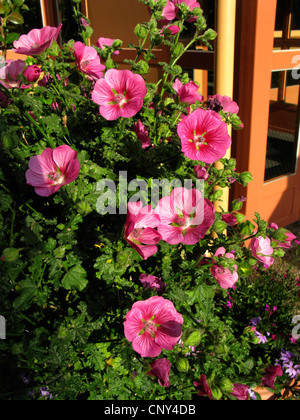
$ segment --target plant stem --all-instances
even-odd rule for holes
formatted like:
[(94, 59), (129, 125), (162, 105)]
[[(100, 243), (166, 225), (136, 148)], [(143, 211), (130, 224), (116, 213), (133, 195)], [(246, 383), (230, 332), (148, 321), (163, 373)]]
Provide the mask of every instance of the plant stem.
[(14, 240), (13, 237), (14, 223), (16, 215), (16, 212), (14, 208), (12, 211), (12, 214), (11, 226), (10, 233), (10, 248), (12, 248)]
[(55, 148), (55, 144), (51, 138), (49, 136), (40, 126), (34, 119), (26, 110), (24, 114), (30, 122), (38, 129), (48, 143), (50, 147), (54, 149)]

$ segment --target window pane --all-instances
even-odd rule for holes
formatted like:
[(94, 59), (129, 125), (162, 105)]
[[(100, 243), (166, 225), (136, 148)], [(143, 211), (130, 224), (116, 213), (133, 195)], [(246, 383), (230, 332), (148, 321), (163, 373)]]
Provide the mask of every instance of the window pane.
[(299, 0), (292, 0), (292, 10), (291, 29), (291, 37), (295, 37), (300, 38), (300, 4)]
[(31, 30), (35, 28), (39, 28), (38, 29), (43, 27), (40, 1), (38, 0), (26, 0), (25, 3), (27, 7), (28, 5), (29, 10), (27, 11), (23, 11), (21, 12), (24, 18), (24, 24), (22, 25), (21, 32), (24, 34), (26, 34)]
[(272, 79), (268, 135), (266, 164), (265, 171), (265, 181), (281, 176), (295, 173), (296, 169), (297, 155), (299, 135), (299, 80), (293, 79), (293, 70), (277, 71), (272, 73)]
[(59, 9), (60, 21), (63, 25), (61, 30), (62, 40), (63, 43), (67, 42), (71, 39), (74, 39), (75, 41), (82, 40), (78, 33), (79, 29), (73, 15), (73, 0), (59, 0)]
[(283, 29), (284, 16), (285, 6), (285, 1), (287, 0), (278, 0), (277, 3), (276, 19), (275, 26), (275, 31), (282, 31)]

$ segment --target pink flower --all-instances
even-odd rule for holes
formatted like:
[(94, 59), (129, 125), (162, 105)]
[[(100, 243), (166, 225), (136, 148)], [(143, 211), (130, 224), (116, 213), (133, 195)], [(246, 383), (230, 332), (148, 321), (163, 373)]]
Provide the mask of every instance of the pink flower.
[(275, 233), (274, 237), (274, 241), (277, 241), (277, 247), (288, 249), (292, 246), (292, 241), (295, 241), (297, 238), (294, 234), (286, 229), (283, 228), (279, 229), (278, 225), (274, 223), (271, 223), (268, 227), (276, 231), (280, 232), (280, 241), (278, 240), (278, 236), (277, 238)]
[[(171, 0), (173, 1), (168, 0), (168, 4), (164, 7), (162, 15), (167, 21), (170, 21), (180, 16), (178, 16), (179, 9), (177, 5), (183, 3), (185, 3), (187, 7), (188, 6), (190, 11), (192, 12), (195, 7), (200, 8), (200, 4), (195, 0)], [(187, 20), (188, 22), (192, 22), (196, 20), (198, 18), (196, 17), (192, 17)]]
[(0, 69), (0, 82), (6, 89), (17, 88), (21, 87), (21, 88), (25, 89), (30, 87), (29, 85), (25, 85), (21, 83), (20, 77), (24, 70), (25, 66), (25, 61), (21, 60), (17, 59), (19, 60), (7, 60), (7, 62), (6, 66), (5, 66)]
[(227, 213), (228, 214), (223, 214), (221, 218), (223, 219), (221, 220), (225, 222), (229, 225), (227, 226), (233, 226), (237, 223), (237, 219), (233, 214)]
[[(228, 268), (225, 268), (219, 265), (213, 265), (210, 269), (211, 273), (214, 278), (219, 284), (221, 288), (225, 289), (232, 288), (234, 285), (238, 280), (237, 265), (233, 265), (233, 271)], [(234, 259), (234, 255), (231, 253), (226, 253), (226, 252), (225, 248), (221, 247), (216, 251), (215, 256), (216, 257), (222, 257), (230, 259)]]
[(177, 312), (172, 302), (163, 298), (158, 296), (154, 296), (144, 301), (139, 301), (134, 303), (131, 310), (127, 313), (124, 325), (125, 338), (132, 343), (133, 350), (140, 354), (143, 357), (156, 357), (160, 354), (162, 349), (172, 350), (179, 340), (182, 334), (182, 329), (183, 319), (182, 315)]
[(111, 69), (106, 72), (104, 79), (101, 79), (96, 82), (92, 95), (92, 100), (96, 103), (100, 105), (100, 113), (106, 120), (114, 120), (120, 117), (129, 118), (137, 114), (141, 109), (143, 105), (143, 100), (147, 93), (147, 89), (144, 79), (140, 75), (132, 73), (130, 70), (121, 70)]
[(160, 223), (157, 229), (163, 240), (173, 245), (181, 243), (188, 245), (193, 245), (203, 238), (208, 230), (214, 222), (215, 218), (215, 212), (213, 204), (207, 199), (204, 199), (200, 191), (196, 189), (189, 190), (180, 187), (173, 189), (171, 196), (164, 196), (159, 202), (155, 212), (160, 216)]
[(28, 82), (32, 82), (30, 83), (37, 81), (40, 76), (41, 72), (41, 68), (39, 66), (35, 65), (31, 65), (26, 68), (24, 72), (24, 75), (28, 81)]
[(38, 55), (42, 53), (46, 49), (50, 47), (53, 41), (56, 41), (61, 29), (62, 25), (61, 23), (57, 28), (47, 26), (40, 29), (34, 29), (30, 31), (27, 35), (21, 35), (19, 39), (13, 43), (14, 48), (16, 49), (13, 51), (19, 54), (32, 55)]
[(175, 25), (165, 25), (160, 32), (161, 35), (169, 36), (173, 36), (177, 34), (181, 30), (179, 26)]
[(26, 173), (26, 177), (27, 183), (35, 188), (35, 192), (40, 196), (47, 197), (56, 192), (64, 185), (66, 185), (74, 181), (78, 176), (80, 169), (80, 164), (77, 158), (77, 152), (67, 145), (62, 145), (53, 150), (49, 148), (45, 149), (42, 154), (31, 158), (29, 162), (29, 168)]
[(79, 41), (74, 44), (74, 54), (77, 66), (80, 71), (95, 79), (99, 79), (103, 77), (103, 71), (105, 70), (105, 66), (101, 64), (100, 58), (96, 50), (92, 47), (87, 46)]
[(276, 377), (280, 377), (284, 374), (280, 365), (276, 365), (274, 366), (270, 366), (265, 369), (265, 375), (261, 381), (261, 386), (270, 388), (275, 390), (275, 381)]
[[(102, 50), (106, 48), (104, 47), (108, 47), (112, 46), (115, 40), (115, 39), (101, 37), (97, 39), (96, 45), (97, 47), (102, 49)], [(114, 51), (112, 56), (120, 55), (118, 54), (121, 53), (117, 50), (115, 51)]]
[(128, 203), (128, 208), (124, 236), (126, 240), (142, 257), (145, 260), (156, 253), (158, 249), (156, 245), (160, 242), (161, 236), (155, 229), (159, 223), (159, 217), (151, 210), (151, 206), (143, 206), (142, 202), (138, 202), (136, 203)]
[(162, 15), (167, 21), (170, 21), (176, 18), (176, 13), (177, 9), (175, 5), (175, 4), (168, 0), (167, 4), (166, 5), (163, 10)]
[(234, 114), (238, 114), (239, 110), (239, 107), (237, 103), (233, 101), (230, 97), (226, 96), (222, 96), (218, 94), (211, 96), (208, 97), (208, 104), (209, 108), (216, 111), (217, 113), (220, 109), (227, 113)]
[(237, 399), (238, 400), (242, 401), (246, 401), (249, 400), (249, 386), (241, 384), (236, 383), (233, 387), (233, 390), (230, 395)]
[(162, 282), (162, 279), (152, 275), (142, 274), (141, 274), (139, 278), (139, 279), (143, 285), (143, 288), (144, 290), (149, 289), (154, 290), (158, 292), (162, 292), (166, 287), (166, 283)]
[(184, 85), (183, 85), (181, 81), (177, 78), (175, 82), (173, 85), (173, 89), (178, 93), (180, 102), (185, 103), (189, 105), (191, 105), (198, 101), (202, 102), (204, 98), (198, 92), (199, 87), (195, 82), (191, 81)]
[(83, 27), (86, 28), (89, 26), (90, 26), (87, 20), (83, 18), (80, 18), (80, 22)]
[(206, 111), (200, 108), (199, 108), (187, 116), (178, 124), (177, 131), (181, 141), (183, 154), (190, 159), (202, 161), (210, 164), (220, 159), (225, 156), (227, 150), (231, 145), (231, 139), (229, 135), (226, 123), (222, 121), (221, 117), (213, 111)]
[(152, 145), (152, 142), (149, 136), (148, 130), (146, 128), (142, 123), (140, 120), (134, 124), (134, 126), (133, 131), (137, 134), (137, 138), (141, 141), (142, 147), (144, 149)]
[(171, 364), (167, 358), (162, 358), (150, 363), (151, 370), (149, 370), (146, 374), (154, 376), (158, 378), (158, 383), (163, 387), (168, 387), (170, 386), (169, 375), (171, 367)]
[(200, 382), (193, 382), (194, 385), (199, 392), (198, 393), (199, 396), (207, 396), (211, 401), (212, 399), (212, 392), (208, 384), (206, 375), (205, 374), (201, 374)]
[(196, 165), (198, 166), (194, 166), (194, 172), (198, 180), (199, 179), (203, 179), (204, 181), (208, 180), (209, 176), (210, 176), (208, 172), (207, 173), (208, 165), (205, 166), (207, 167), (203, 167), (200, 165)]
[(260, 236), (260, 237), (256, 238), (252, 238), (250, 244), (250, 249), (253, 257), (255, 258), (260, 262), (264, 264), (269, 267), (275, 262), (274, 258), (270, 256), (272, 255), (274, 251), (270, 244), (271, 244), (271, 241), (269, 237), (264, 238)]

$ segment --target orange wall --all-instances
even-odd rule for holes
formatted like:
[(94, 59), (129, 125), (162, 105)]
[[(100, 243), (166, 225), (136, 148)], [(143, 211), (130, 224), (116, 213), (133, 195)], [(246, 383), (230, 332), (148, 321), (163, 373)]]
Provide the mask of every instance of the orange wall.
[(94, 45), (99, 37), (104, 37), (121, 39), (123, 42), (123, 47), (127, 47), (129, 43), (137, 43), (137, 39), (134, 33), (134, 28), (138, 23), (147, 22), (149, 19), (149, 14), (146, 6), (140, 3), (136, 0), (115, 0), (111, 1), (103, 0), (86, 0), (87, 13), (94, 31), (91, 41)]

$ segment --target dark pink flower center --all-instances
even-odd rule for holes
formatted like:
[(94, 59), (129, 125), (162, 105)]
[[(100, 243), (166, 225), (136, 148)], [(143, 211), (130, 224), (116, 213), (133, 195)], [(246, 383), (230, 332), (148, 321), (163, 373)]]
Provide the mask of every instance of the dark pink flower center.
[(157, 327), (153, 322), (149, 322), (145, 324), (145, 331), (149, 332), (151, 335), (155, 333), (157, 331)]
[(151, 320), (145, 321), (147, 320), (142, 319), (144, 326), (140, 331), (140, 335), (145, 334), (143, 333), (147, 332), (154, 338), (155, 338), (155, 334), (159, 326), (161, 325), (153, 323), (155, 316), (154, 314), (150, 319)]
[(124, 106), (127, 103), (126, 94), (117, 94), (115, 95), (115, 99), (114, 103), (120, 106), (121, 109), (123, 105)]
[(185, 234), (187, 229), (190, 227), (193, 227), (192, 222), (195, 216), (195, 214), (190, 215), (185, 212), (176, 215), (172, 224), (171, 222), (171, 226), (176, 227), (178, 227), (182, 229), (182, 233)]
[(135, 228), (137, 229), (133, 229), (133, 230), (129, 236), (128, 239), (135, 243), (140, 243), (140, 239), (143, 234), (143, 229), (139, 228)]
[(35, 49), (40, 48), (40, 44), (38, 42), (34, 42), (31, 46), (32, 49)]
[(60, 172), (51, 172), (47, 174), (47, 178), (54, 183), (53, 184), (53, 185), (57, 185), (62, 183), (64, 178)]
[(88, 67), (89, 63), (89, 61), (87, 60), (83, 61), (80, 63), (80, 65), (82, 70), (86, 69)]
[(197, 150), (199, 150), (199, 147), (202, 145), (207, 144), (205, 136), (206, 133), (201, 134), (203, 135), (197, 135), (195, 132), (194, 139), (193, 137), (192, 141), (196, 146)]

